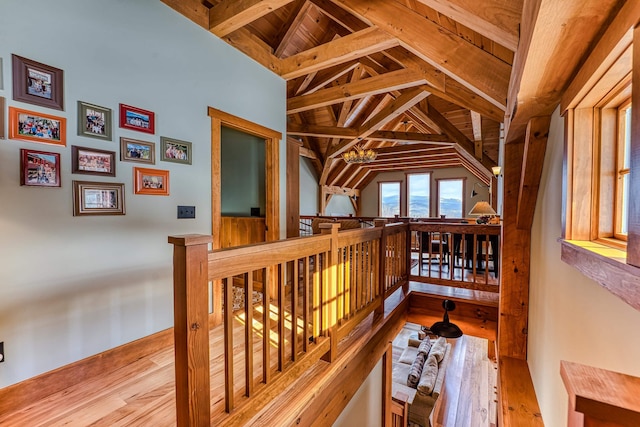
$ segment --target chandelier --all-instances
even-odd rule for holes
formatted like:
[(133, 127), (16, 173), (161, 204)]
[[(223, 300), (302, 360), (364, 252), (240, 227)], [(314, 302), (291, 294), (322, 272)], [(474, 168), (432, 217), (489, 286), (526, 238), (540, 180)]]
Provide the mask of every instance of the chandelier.
[(372, 162), (376, 158), (377, 154), (374, 150), (370, 149), (366, 149), (360, 145), (355, 145), (352, 150), (344, 153), (342, 155), (343, 160), (347, 163), (353, 163), (357, 164), (366, 163)]

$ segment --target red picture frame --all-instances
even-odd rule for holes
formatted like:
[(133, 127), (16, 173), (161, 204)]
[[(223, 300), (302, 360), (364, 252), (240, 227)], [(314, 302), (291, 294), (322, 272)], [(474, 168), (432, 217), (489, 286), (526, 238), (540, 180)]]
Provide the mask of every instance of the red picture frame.
[(48, 152), (26, 149), (20, 149), (21, 159), (20, 185), (27, 186), (54, 187), (61, 187), (60, 166), (60, 153)]
[(150, 111), (124, 104), (119, 104), (119, 125), (121, 128), (128, 129), (151, 134), (155, 134), (155, 112)]
[(134, 194), (158, 195), (169, 196), (169, 170), (164, 170), (135, 167), (133, 168), (134, 180)]

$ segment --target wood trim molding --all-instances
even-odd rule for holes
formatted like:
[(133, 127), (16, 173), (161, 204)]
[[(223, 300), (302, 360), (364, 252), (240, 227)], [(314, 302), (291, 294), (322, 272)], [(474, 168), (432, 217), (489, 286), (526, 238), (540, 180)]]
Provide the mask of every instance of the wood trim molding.
[(172, 346), (174, 341), (173, 328), (170, 328), (111, 349), (31, 378), (16, 384), (0, 389), (0, 414), (10, 411), (16, 411), (46, 397), (79, 383), (88, 381), (92, 378), (100, 375), (105, 371), (113, 371), (132, 363), (146, 356)]
[(613, 248), (591, 241), (579, 241), (561, 240), (561, 260), (577, 269), (586, 276), (596, 282), (634, 308), (640, 312), (640, 268), (625, 263), (626, 255), (625, 251)]

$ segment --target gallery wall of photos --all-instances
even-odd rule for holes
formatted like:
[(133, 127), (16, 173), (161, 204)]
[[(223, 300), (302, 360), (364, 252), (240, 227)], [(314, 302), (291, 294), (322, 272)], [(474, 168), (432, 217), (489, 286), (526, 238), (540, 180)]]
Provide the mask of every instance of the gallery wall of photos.
[[(153, 195), (168, 196), (170, 192), (170, 175), (168, 170), (153, 168), (159, 155), (159, 161), (191, 165), (193, 156), (192, 143), (165, 136), (156, 137), (156, 117), (153, 111), (121, 103), (116, 107), (93, 104), (92, 100), (74, 100), (70, 103), (77, 106), (77, 117), (75, 131), (67, 127), (67, 118), (58, 115), (55, 110), (65, 111), (64, 88), (64, 70), (13, 54), (11, 58), (11, 77), (13, 99), (18, 105), (8, 107), (4, 97), (0, 97), (0, 139), (11, 139), (43, 144), (41, 149), (20, 148), (20, 185), (40, 187), (61, 187), (61, 168), (69, 168), (72, 175), (79, 175), (71, 183), (73, 191), (73, 216), (98, 215), (125, 215), (125, 185), (131, 185), (134, 195)], [(125, 178), (117, 174), (117, 161), (141, 163), (140, 167), (134, 167), (132, 176)], [(80, 136), (106, 142), (102, 148), (85, 147)], [(70, 150), (71, 164), (65, 165), (61, 163), (61, 150)], [(118, 129), (138, 132), (142, 135), (136, 138), (118, 135)], [(26, 103), (50, 109), (51, 113), (31, 111)], [(5, 89), (2, 62), (0, 57), (0, 90)], [(93, 181), (88, 177), (82, 179), (81, 175), (102, 176), (108, 180)], [(110, 150), (117, 136), (119, 153)], [(118, 127), (114, 129), (114, 107), (117, 114)]]

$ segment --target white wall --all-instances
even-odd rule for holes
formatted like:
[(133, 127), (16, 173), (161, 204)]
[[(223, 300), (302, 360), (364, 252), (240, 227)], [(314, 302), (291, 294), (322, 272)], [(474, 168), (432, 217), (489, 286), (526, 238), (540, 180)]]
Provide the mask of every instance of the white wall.
[(356, 426), (377, 427), (382, 426), (382, 360), (380, 360), (372, 370), (367, 378), (362, 384), (333, 425), (333, 427), (351, 427)]
[[(172, 247), (166, 242), (169, 234), (210, 233), (210, 123), (208, 105), (284, 133), (286, 129), (284, 81), (157, 0), (58, 0), (54, 3), (46, 0), (3, 0), (0, 4), (0, 55), (3, 59), (4, 89), (0, 93), (11, 106), (67, 117), (67, 148), (12, 140), (0, 141), (0, 191), (3, 207), (0, 211), (0, 260), (0, 340), (5, 342), (6, 361), (0, 364), (0, 388), (7, 385), (172, 326)], [(118, 151), (120, 135), (159, 143), (160, 135), (193, 142), (193, 166), (162, 162), (156, 152), (156, 168), (170, 170), (170, 197), (132, 194), (132, 168), (140, 164), (118, 161), (116, 178), (71, 175), (71, 144)], [(11, 53), (64, 69), (64, 112), (12, 101)], [(125, 183), (126, 216), (72, 217), (72, 179)], [(19, 182), (19, 157), (20, 147), (61, 153), (62, 188), (20, 187)], [(114, 141), (107, 142), (76, 135), (76, 105), (77, 99), (113, 109)], [(156, 112), (156, 132), (154, 136), (117, 128), (119, 102)], [(196, 220), (176, 220), (176, 205), (196, 205)], [(281, 212), (285, 212), (285, 175), (281, 173)], [(285, 171), (285, 143), (280, 143), (281, 171)], [(283, 214), (281, 228), (285, 231)]]
[(319, 179), (312, 165), (311, 160), (304, 157), (300, 156), (299, 183), (300, 211), (300, 215), (315, 215), (320, 211), (319, 204), (319, 187), (318, 183)]
[(560, 260), (560, 245), (557, 240), (561, 236), (562, 180), (562, 167), (564, 130), (563, 121), (557, 111), (553, 115), (532, 231), (528, 361), (546, 427), (566, 426), (567, 408), (567, 394), (559, 373), (561, 359), (620, 372), (640, 377), (640, 341), (637, 337), (640, 323), (640, 313), (573, 268)]
[[(430, 203), (431, 216), (436, 216), (437, 204), (436, 198), (437, 190), (437, 179), (456, 178), (466, 178), (464, 192), (464, 212), (469, 212), (475, 203), (482, 200), (489, 201), (489, 194), (488, 187), (481, 185), (474, 186), (481, 181), (464, 168), (445, 168), (447, 169), (424, 170), (419, 170), (411, 171), (411, 173), (420, 173), (431, 172)], [(362, 202), (361, 213), (362, 216), (378, 216), (378, 212), (379, 196), (378, 192), (379, 182), (397, 181), (401, 181), (401, 216), (406, 216), (406, 171), (397, 171), (381, 173), (366, 187), (361, 192), (361, 198)], [(473, 198), (470, 197), (472, 189), (474, 187), (478, 194)]]
[(326, 207), (325, 211), (325, 215), (330, 216), (346, 216), (350, 214), (355, 216), (357, 212), (354, 208), (349, 196), (341, 195), (333, 195)]

